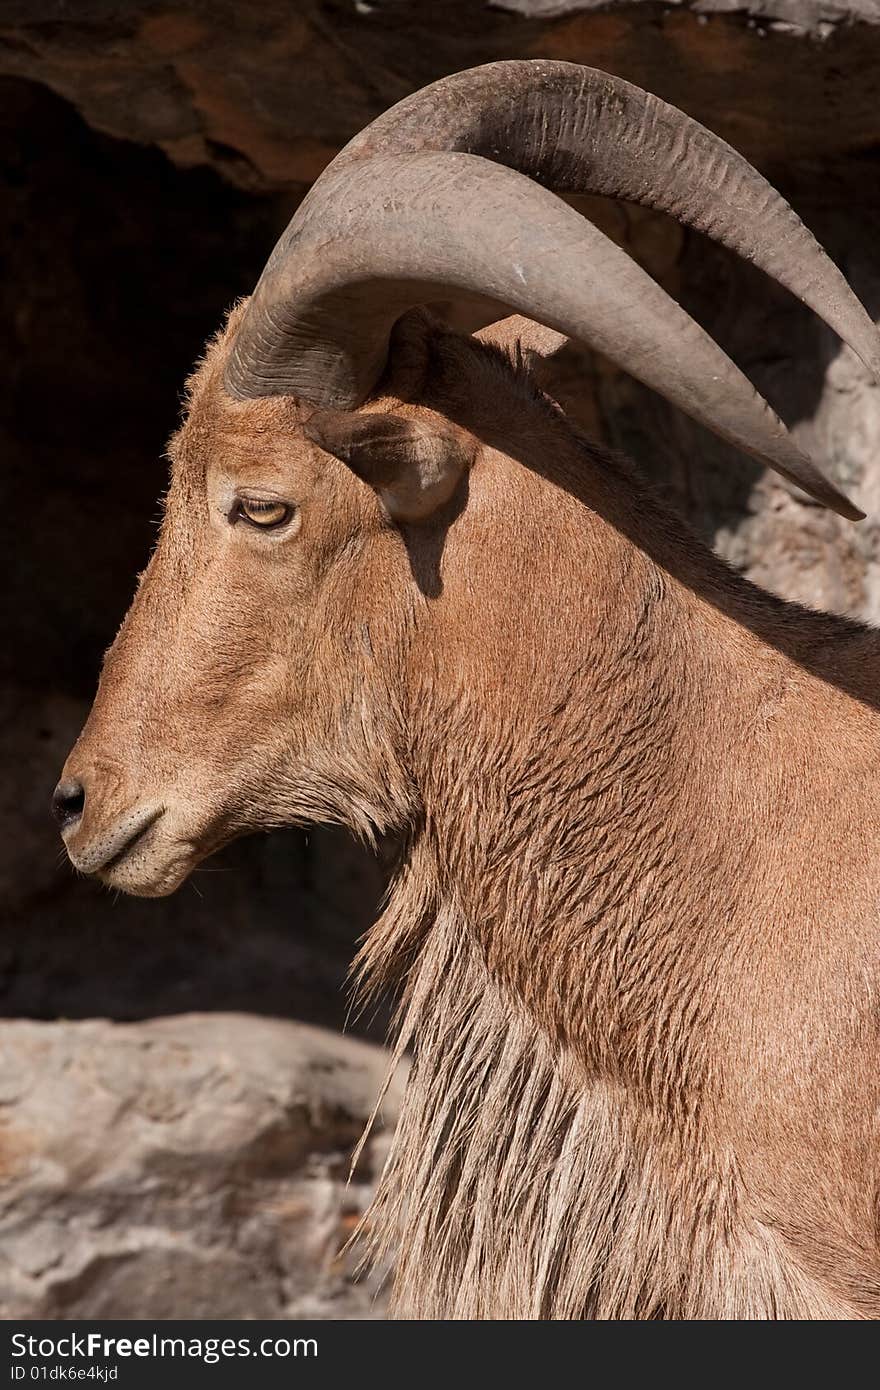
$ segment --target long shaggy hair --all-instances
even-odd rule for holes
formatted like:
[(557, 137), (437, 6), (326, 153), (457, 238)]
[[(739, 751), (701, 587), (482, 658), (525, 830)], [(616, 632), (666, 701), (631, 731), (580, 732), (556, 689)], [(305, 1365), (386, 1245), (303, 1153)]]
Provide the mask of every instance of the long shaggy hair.
[(597, 1078), (587, 1082), (576, 1057), (552, 1047), (525, 1012), (503, 996), (487, 971), (461, 918), (444, 910), (435, 921), (409, 983), (398, 1032), (395, 1067), (409, 1043), (414, 1053), (401, 1119), (374, 1203), (365, 1221), (370, 1259), (380, 1265), (395, 1263), (392, 1308), (397, 1317), (420, 1319), (838, 1319), (859, 1316), (800, 1266), (778, 1234), (759, 1221), (743, 1219), (735, 1160), (703, 1165), (697, 1136), (673, 1135), (632, 1106), (623, 1087)]

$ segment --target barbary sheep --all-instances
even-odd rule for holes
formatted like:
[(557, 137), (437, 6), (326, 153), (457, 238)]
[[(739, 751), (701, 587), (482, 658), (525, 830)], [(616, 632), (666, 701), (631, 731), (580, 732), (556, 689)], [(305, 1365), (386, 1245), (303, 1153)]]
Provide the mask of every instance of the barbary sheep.
[[(861, 515), (806, 456), (728, 357), (644, 272), (556, 193), (604, 193), (664, 210), (748, 258), (813, 307), (880, 377), (880, 344), (872, 321), (793, 211), (740, 155), (680, 112), (613, 76), (560, 62), (502, 62), (445, 79), (405, 100), (356, 137), (319, 179), (282, 236), (250, 301), (234, 310), (191, 380), (185, 422), (171, 443), (172, 477), (159, 541), (105, 664), (94, 706), (53, 799), (72, 864), (112, 886), (145, 896), (171, 893), (201, 859), (236, 836), (273, 826), (334, 821), (366, 839), (396, 836), (401, 860), (386, 909), (365, 943), (359, 965), (371, 987), (400, 986), (397, 1050), (413, 1053), (403, 1114), (368, 1225), (377, 1252), (396, 1254), (395, 1309), (422, 1318), (858, 1318), (878, 1316), (878, 896), (880, 892), (880, 637), (860, 624), (783, 603), (734, 574), (665, 509), (626, 461), (592, 445), (538, 386), (531, 366), (565, 334), (591, 345), (669, 400), (848, 518)], [(468, 295), (486, 296), (512, 317), (474, 336), (450, 331), (423, 306)]]

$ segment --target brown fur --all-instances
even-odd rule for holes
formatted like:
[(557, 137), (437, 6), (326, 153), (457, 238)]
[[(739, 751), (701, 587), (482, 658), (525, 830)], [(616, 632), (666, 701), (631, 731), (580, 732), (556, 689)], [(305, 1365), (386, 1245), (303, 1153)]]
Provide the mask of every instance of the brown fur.
[[(267, 825), (336, 820), (367, 839), (390, 831), (404, 844), (397, 881), (359, 962), (370, 988), (403, 987), (398, 1046), (415, 1054), (403, 1116), (370, 1222), (377, 1252), (398, 1254), (394, 1302), (401, 1316), (507, 1318), (855, 1318), (880, 1316), (878, 1240), (877, 931), (880, 718), (878, 636), (856, 624), (782, 604), (733, 575), (662, 508), (625, 462), (592, 448), (502, 352), (412, 319), (399, 333), (385, 396), (370, 407), (451, 425), (472, 443), (458, 492), (423, 526), (395, 526), (375, 492), (304, 437), (306, 410), (285, 399), (233, 403), (219, 384), (236, 317), (193, 379), (187, 420), (172, 446), (173, 474), (161, 539), (105, 669), (94, 710), (65, 771), (87, 784), (86, 813), (68, 848), (85, 867), (135, 804), (165, 808), (157, 823), (101, 877), (132, 892), (171, 892), (200, 857), (234, 835)], [(267, 484), (301, 508), (297, 532), (281, 542), (227, 525), (220, 496), (251, 481)]]

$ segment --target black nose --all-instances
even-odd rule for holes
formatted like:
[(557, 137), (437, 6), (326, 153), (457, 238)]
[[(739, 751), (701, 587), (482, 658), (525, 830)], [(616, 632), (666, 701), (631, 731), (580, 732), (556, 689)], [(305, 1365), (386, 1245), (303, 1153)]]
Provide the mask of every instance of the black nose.
[(85, 789), (79, 781), (71, 779), (59, 782), (52, 796), (51, 807), (52, 813), (62, 831), (65, 830), (82, 817), (85, 803)]

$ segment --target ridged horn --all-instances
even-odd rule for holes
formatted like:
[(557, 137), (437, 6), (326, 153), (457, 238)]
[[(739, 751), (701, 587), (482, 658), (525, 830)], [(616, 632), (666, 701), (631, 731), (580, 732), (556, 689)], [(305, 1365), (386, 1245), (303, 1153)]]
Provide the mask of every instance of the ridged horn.
[(665, 212), (733, 250), (761, 269), (811, 307), (856, 353), (880, 381), (880, 333), (841, 273), (784, 198), (729, 144), (667, 102), (616, 76), (575, 64), (547, 60), (495, 62), (446, 77), (397, 103), (363, 130), (340, 152), (339, 161), (382, 153), (445, 150), (476, 154), (513, 168), (558, 193), (589, 193), (617, 197)]
[[(499, 63), (445, 80), (403, 102), (357, 137), (318, 180), (274, 250), (240, 326), (227, 369), (227, 385), (234, 395), (292, 394), (322, 406), (353, 409), (369, 394), (384, 369), (391, 326), (402, 313), (419, 303), (460, 293), (477, 293), (591, 345), (717, 433), (777, 469), (821, 501), (851, 518), (861, 515), (794, 445), (785, 428), (730, 360), (656, 284), (598, 230), (542, 188), (610, 193), (664, 209), (744, 254), (798, 293), (839, 330), (880, 376), (880, 355), (875, 328), (841, 276), (785, 202), (740, 156), (689, 118), (629, 84), (571, 64)], [(448, 154), (432, 148), (453, 143), (461, 148)]]

